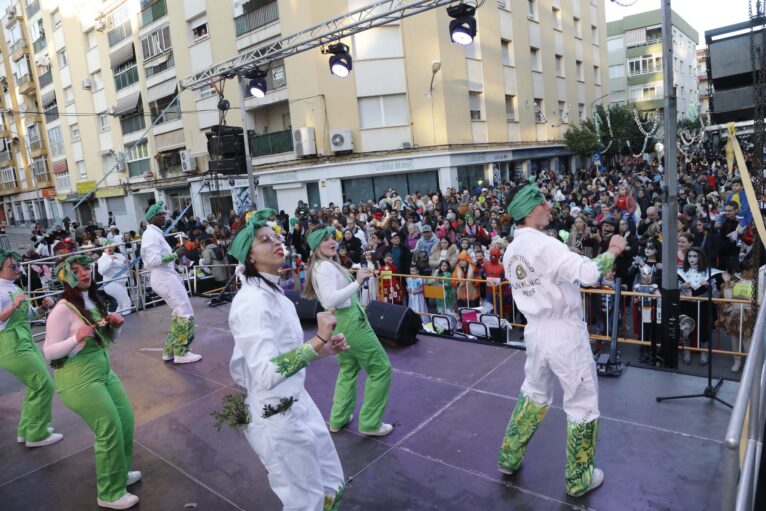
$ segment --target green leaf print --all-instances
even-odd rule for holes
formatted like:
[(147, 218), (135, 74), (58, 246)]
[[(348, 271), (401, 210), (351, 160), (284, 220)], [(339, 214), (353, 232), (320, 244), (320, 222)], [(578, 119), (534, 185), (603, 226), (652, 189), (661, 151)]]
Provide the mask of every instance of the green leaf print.
[(287, 378), (293, 375), (305, 367), (318, 356), (309, 343), (303, 345), (288, 352), (273, 358), (271, 362), (275, 364), (277, 373)]
[(537, 404), (524, 394), (521, 394), (512, 415), (505, 433), (498, 458), (498, 465), (502, 468), (514, 471), (518, 469), (523, 459), (528, 444), (537, 428), (547, 413), (549, 406), (544, 404)]
[(582, 423), (568, 421), (567, 428), (567, 440), (566, 445), (567, 463), (565, 473), (567, 492), (573, 496), (582, 495), (588, 488), (592, 480), (595, 455), (595, 448), (598, 436), (599, 421), (595, 420), (590, 422)]

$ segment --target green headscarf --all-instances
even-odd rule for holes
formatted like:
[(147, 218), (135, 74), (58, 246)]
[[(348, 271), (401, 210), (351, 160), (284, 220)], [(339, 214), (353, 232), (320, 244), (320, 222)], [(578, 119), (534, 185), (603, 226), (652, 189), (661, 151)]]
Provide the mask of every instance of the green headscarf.
[(331, 236), (334, 238), (336, 231), (335, 227), (329, 226), (322, 229), (318, 229), (314, 231), (308, 235), (307, 239), (311, 252), (314, 252), (319, 245), (327, 236)]
[(17, 261), (19, 261), (23, 258), (19, 254), (13, 251), (8, 251), (1, 249), (0, 250), (0, 268), (3, 266), (5, 259), (9, 257)]
[(159, 201), (149, 207), (145, 214), (145, 219), (148, 223), (155, 216), (163, 211), (164, 201)]
[(228, 250), (228, 254), (237, 259), (240, 263), (244, 264), (250, 251), (257, 230), (263, 227), (267, 226), (267, 222), (270, 217), (277, 214), (275, 210), (268, 208), (257, 211), (250, 215), (246, 225), (239, 231), (233, 240)]
[(295, 224), (299, 222), (298, 218), (295, 217), (291, 217), (289, 220), (289, 224), (290, 228), (293, 228)]
[(524, 218), (538, 205), (546, 201), (543, 193), (535, 183), (535, 177), (529, 179), (529, 183), (516, 193), (507, 209), (508, 214), (512, 217), (514, 221), (519, 221)]
[(89, 266), (93, 263), (93, 259), (84, 255), (75, 255), (67, 258), (61, 263), (60, 263), (55, 267), (54, 272), (59, 281), (63, 282), (75, 289), (79, 280), (71, 265), (74, 263), (80, 264), (84, 266)]

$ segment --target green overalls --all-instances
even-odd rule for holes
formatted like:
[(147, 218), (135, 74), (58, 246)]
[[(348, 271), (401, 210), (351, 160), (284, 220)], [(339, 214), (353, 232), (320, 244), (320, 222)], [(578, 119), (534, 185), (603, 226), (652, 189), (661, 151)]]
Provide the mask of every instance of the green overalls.
[(392, 368), (386, 353), (369, 323), (365, 312), (358, 302), (357, 293), (351, 296), (351, 306), (336, 309), (335, 315), (337, 322), (334, 334), (344, 333), (346, 341), (351, 349), (337, 355), (340, 367), (337, 379), (330, 420), (330, 428), (340, 428), (348, 422), (355, 408), (356, 394), (356, 382), (361, 368), (367, 373), (364, 396), (364, 401), (359, 414), (359, 430), (363, 432), (375, 431), (380, 428), (387, 403), (391, 379)]
[[(53, 382), (47, 368), (44, 356), (34, 341), (28, 321), (29, 317), (29, 301), (25, 300), (5, 323), (5, 327), (0, 333), (0, 366), (14, 375), (24, 384), (27, 389), (17, 430), (17, 436), (31, 442), (41, 441), (51, 435), (48, 429), (51, 423), (53, 389)], [(14, 297), (19, 293), (13, 293)]]
[[(133, 450), (134, 418), (130, 403), (121, 382), (111, 368), (108, 350), (111, 340), (97, 331), (96, 335), (101, 336), (105, 346), (100, 346), (93, 337), (87, 339), (84, 348), (71, 358), (65, 358), (54, 361), (54, 377), (55, 387), (63, 403), (81, 417), (95, 434), (94, 445), (98, 498), (105, 501), (115, 501), (126, 493), (127, 474), (131, 465)], [(91, 309), (91, 313), (96, 322), (101, 318), (98, 309)], [(69, 303), (65, 304), (79, 316), (79, 312)], [(85, 323), (93, 326), (89, 320)]]

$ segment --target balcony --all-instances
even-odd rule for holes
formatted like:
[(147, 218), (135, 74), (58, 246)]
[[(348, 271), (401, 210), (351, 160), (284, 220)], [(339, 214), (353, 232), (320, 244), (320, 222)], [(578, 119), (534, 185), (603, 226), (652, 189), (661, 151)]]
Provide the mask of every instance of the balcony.
[(131, 24), (129, 19), (121, 24), (115, 27), (108, 31), (108, 36), (109, 45), (111, 48), (131, 35), (132, 35), (132, 29)]
[(31, 75), (26, 74), (18, 78), (17, 83), (16, 82), (20, 94), (27, 94), (31, 92), (34, 93), (36, 90)]
[(16, 61), (20, 59), (23, 55), (27, 53), (28, 51), (25, 39), (22, 38), (12, 44), (9, 50), (10, 50), (12, 60)]
[(38, 78), (39, 86), (41, 89), (52, 83), (52, 71), (49, 69), (48, 71), (40, 75), (38, 75)]
[(28, 17), (30, 18), (36, 14), (40, 9), (40, 4), (39, 0), (35, 0), (32, 2), (27, 4), (26, 7), (26, 12)]
[(176, 120), (181, 119), (181, 108), (179, 102), (176, 102), (173, 107), (169, 109), (160, 117), (160, 113), (164, 110), (167, 105), (167, 102), (163, 105), (156, 105), (153, 109), (151, 115), (152, 123), (161, 124)]
[(126, 117), (120, 118), (120, 123), (123, 135), (127, 135), (127, 134), (142, 130), (146, 128), (145, 119), (143, 112)]
[(159, 0), (142, 10), (140, 14), (142, 28), (147, 26), (163, 17), (167, 15), (167, 9), (166, 0)]
[(136, 65), (120, 73), (114, 75), (115, 89), (118, 91), (131, 85), (138, 81), (138, 71)]
[(46, 48), (47, 44), (46, 37), (41, 35), (40, 37), (33, 42), (33, 53), (36, 53)]
[(38, 174), (37, 169), (35, 171), (35, 182), (37, 187), (45, 187), (54, 186), (53, 176), (47, 170)]
[(236, 36), (238, 37), (279, 19), (279, 14), (276, 0), (269, 3), (235, 18), (234, 17)]
[(15, 193), (19, 192), (18, 182), (14, 181), (6, 182), (0, 183), (0, 194), (6, 195)]
[(294, 151), (293, 142), (292, 131), (288, 130), (260, 135), (256, 135), (251, 129), (248, 134), (251, 157), (257, 157)]
[(54, 106), (53, 108), (47, 109), (46, 109), (44, 114), (46, 123), (47, 122), (52, 122), (58, 119), (59, 117), (58, 107)]
[(33, 158), (41, 156), (47, 152), (42, 140), (38, 139), (33, 141), (29, 142), (29, 149), (31, 154)]
[(5, 164), (13, 160), (13, 156), (11, 152), (7, 150), (5, 151), (1, 151), (0, 154), (0, 164)]
[(633, 77), (645, 75), (649, 74), (662, 72), (662, 66), (656, 66), (652, 67), (647, 67), (649, 68), (629, 72), (628, 76)]

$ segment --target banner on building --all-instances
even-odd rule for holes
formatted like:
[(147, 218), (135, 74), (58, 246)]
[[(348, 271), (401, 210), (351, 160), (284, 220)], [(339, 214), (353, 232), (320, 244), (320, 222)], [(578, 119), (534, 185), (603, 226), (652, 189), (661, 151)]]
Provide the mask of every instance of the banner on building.
[(95, 195), (99, 198), (116, 197), (124, 196), (125, 194), (123, 187), (119, 186), (113, 187), (100, 188), (96, 191)]
[(242, 214), (251, 208), (251, 199), (248, 187), (241, 187), (232, 189), (232, 195), (234, 203), (234, 208), (237, 214)]
[(85, 194), (89, 193), (94, 190), (96, 185), (96, 181), (82, 181), (77, 183), (76, 188), (78, 194)]
[(41, 194), (43, 198), (49, 198), (54, 197), (56, 196), (56, 192), (55, 188), (44, 188), (41, 190)]

